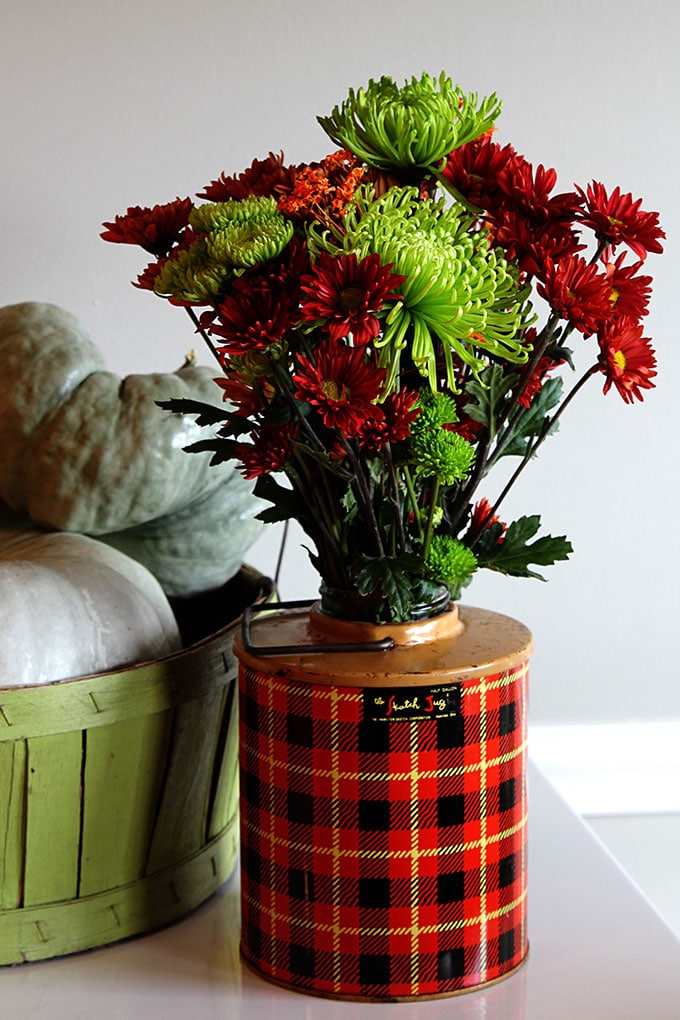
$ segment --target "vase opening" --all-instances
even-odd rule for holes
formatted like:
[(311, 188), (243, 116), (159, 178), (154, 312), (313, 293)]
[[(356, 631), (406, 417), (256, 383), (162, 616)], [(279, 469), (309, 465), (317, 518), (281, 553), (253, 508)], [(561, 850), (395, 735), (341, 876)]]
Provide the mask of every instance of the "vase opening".
[[(361, 594), (355, 590), (347, 590), (339, 589), (322, 582), (320, 589), (319, 609), (322, 614), (340, 620), (364, 622), (373, 624), (390, 622), (390, 613), (387, 599), (381, 593)], [(431, 619), (441, 615), (449, 610), (451, 601), (449, 590), (444, 584), (435, 587), (430, 596), (414, 603), (411, 607), (408, 619), (401, 622), (413, 622)]]

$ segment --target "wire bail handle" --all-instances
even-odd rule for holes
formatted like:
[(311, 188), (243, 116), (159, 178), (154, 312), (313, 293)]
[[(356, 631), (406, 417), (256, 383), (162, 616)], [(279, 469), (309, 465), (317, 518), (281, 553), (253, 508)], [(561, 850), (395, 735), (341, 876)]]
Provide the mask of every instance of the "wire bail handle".
[(248, 606), (243, 612), (241, 632), (244, 649), (252, 655), (267, 656), (293, 654), (340, 653), (367, 651), (385, 651), (394, 648), (394, 639), (388, 636), (380, 640), (360, 642), (294, 644), (272, 645), (258, 645), (253, 642), (251, 635), (251, 620), (256, 614), (287, 609), (310, 609), (316, 600), (305, 600), (269, 603)]

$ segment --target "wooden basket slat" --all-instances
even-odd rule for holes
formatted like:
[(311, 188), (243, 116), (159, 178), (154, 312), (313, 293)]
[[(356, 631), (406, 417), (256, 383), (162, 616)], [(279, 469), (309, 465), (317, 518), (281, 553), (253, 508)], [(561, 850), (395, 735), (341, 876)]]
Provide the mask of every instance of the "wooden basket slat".
[(162, 800), (153, 835), (146, 872), (152, 874), (168, 865), (174, 860), (181, 859), (194, 853), (205, 843), (209, 808), (216, 754), (227, 689), (222, 686), (200, 699), (181, 705), (175, 710), (175, 721), (168, 773), (162, 795)]
[(82, 752), (82, 732), (75, 732), (34, 738), (28, 741), (27, 774), (25, 872), (23, 904), (27, 906), (69, 899), (77, 895), (78, 881), (80, 817), (80, 791)]
[(160, 712), (197, 698), (227, 681), (223, 651), (212, 642), (154, 662), (127, 668), (123, 670), (28, 687), (4, 688), (0, 690), (0, 742), (106, 725), (126, 719)]
[(95, 728), (87, 732), (83, 797), (83, 819), (79, 893), (81, 897), (136, 881), (143, 876), (149, 849), (157, 801), (165, 771), (171, 728), (172, 712), (162, 712)]
[(228, 716), (228, 725), (216, 784), (215, 793), (208, 824), (208, 838), (213, 838), (238, 816), (239, 777), (238, 760), (239, 736), (238, 731), (238, 700), (235, 681), (228, 692), (225, 712)]
[(177, 863), (155, 876), (79, 899), (24, 908), (20, 911), (0, 911), (0, 959), (4, 964), (44, 959), (97, 947), (161, 927), (183, 916), (202, 902), (232, 874), (237, 850), (237, 830), (231, 827), (189, 859)]
[(21, 903), (23, 890), (25, 835), (26, 762), (27, 760), (26, 745), (24, 741), (0, 744), (0, 774), (3, 778), (0, 788), (0, 818), (3, 822), (0, 826), (0, 909), (16, 908)]

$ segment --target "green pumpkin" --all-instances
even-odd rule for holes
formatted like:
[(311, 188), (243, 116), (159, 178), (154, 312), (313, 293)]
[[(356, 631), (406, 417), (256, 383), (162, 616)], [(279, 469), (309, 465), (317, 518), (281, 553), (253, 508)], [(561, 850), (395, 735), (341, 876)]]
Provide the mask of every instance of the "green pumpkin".
[(5, 376), (0, 394), (0, 498), (16, 515), (24, 514), (44, 528), (96, 536), (127, 552), (157, 575), (167, 593), (182, 596), (218, 587), (235, 574), (262, 526), (253, 518), (261, 506), (252, 494), (252, 483), (245, 481), (231, 463), (210, 466), (210, 454), (187, 454), (183, 448), (206, 435), (206, 430), (197, 426), (193, 417), (170, 413), (158, 407), (155, 401), (181, 397), (219, 404), (219, 391), (214, 383), (215, 369), (188, 364), (174, 373), (118, 376), (106, 370), (102, 356), (71, 314), (53, 305), (31, 302), (0, 308), (0, 361)]

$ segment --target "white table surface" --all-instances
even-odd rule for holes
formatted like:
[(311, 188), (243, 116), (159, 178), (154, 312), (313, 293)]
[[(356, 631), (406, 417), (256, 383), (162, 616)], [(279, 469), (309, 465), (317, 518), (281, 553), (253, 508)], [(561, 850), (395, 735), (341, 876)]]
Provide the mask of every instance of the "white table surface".
[(213, 898), (188, 917), (165, 930), (77, 956), (0, 969), (0, 1017), (4, 1020), (285, 1020), (348, 1020), (372, 1015), (379, 1020), (617, 1020), (680, 1020), (680, 942), (585, 824), (567, 806), (534, 766), (530, 770), (529, 903), (530, 956), (516, 974), (489, 988), (445, 999), (399, 1003), (360, 1004), (322, 999), (280, 989), (251, 973), (241, 962), (238, 949), (239, 927), (238, 884), (234, 877)]

